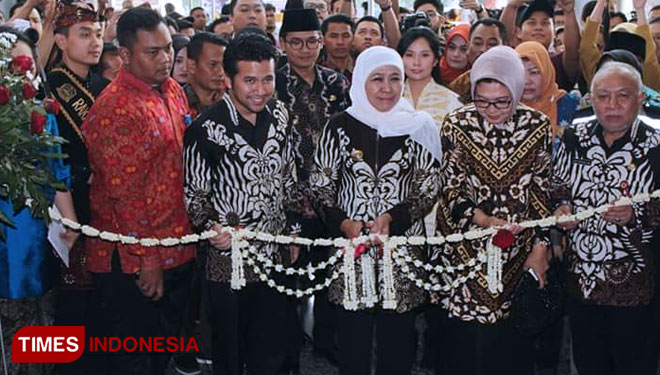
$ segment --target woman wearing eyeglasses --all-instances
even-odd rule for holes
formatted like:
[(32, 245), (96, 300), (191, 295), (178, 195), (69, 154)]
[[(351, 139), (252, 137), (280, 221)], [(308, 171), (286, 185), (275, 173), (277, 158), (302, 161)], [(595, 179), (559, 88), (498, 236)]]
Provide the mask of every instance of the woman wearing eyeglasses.
[[(366, 49), (357, 59), (350, 93), (352, 104), (347, 110), (331, 118), (323, 131), (315, 156), (315, 170), (310, 178), (310, 185), (329, 235), (354, 238), (367, 233), (397, 236), (419, 236), (424, 234), (423, 218), (431, 209), (437, 195), (441, 154), (440, 138), (434, 121), (427, 113), (417, 111), (402, 97), (403, 85), (403, 62), (394, 49), (378, 46)], [(345, 284), (344, 276), (333, 282), (328, 292), (330, 301), (340, 306), (337, 310), (338, 361), (341, 375), (370, 375), (374, 330), (376, 351), (376, 374), (410, 374), (415, 358), (415, 309), (426, 300), (426, 294), (404, 275), (398, 266), (394, 266), (393, 279), (396, 306), (385, 305), (384, 261), (379, 244), (368, 244), (366, 251), (354, 253), (355, 283)], [(421, 249), (399, 248), (417, 259), (424, 259)], [(355, 287), (355, 295), (351, 295), (351, 284)], [(423, 280), (424, 274), (416, 276)]]
[[(443, 194), (448, 206), (438, 214), (438, 230), (444, 235), (487, 227), (507, 227), (515, 234), (515, 242), (502, 253), (502, 290), (490, 291), (486, 279), (486, 267), (473, 279), (446, 295), (435, 296), (435, 300), (443, 299), (443, 306), (449, 315), (444, 323), (445, 341), (443, 349), (445, 372), (453, 375), (502, 374), (533, 374), (533, 348), (531, 339), (520, 336), (509, 317), (513, 292), (524, 271), (531, 268), (538, 278), (540, 286), (544, 285), (545, 273), (548, 267), (547, 234), (544, 230), (524, 229), (511, 223), (546, 217), (551, 215), (548, 190), (550, 174), (551, 147), (550, 124), (546, 115), (519, 104), (525, 87), (525, 75), (522, 61), (511, 47), (499, 46), (491, 49), (477, 59), (472, 67), (471, 80), (473, 102), (447, 115), (441, 130), (444, 151)], [(435, 249), (432, 260), (442, 264), (457, 266), (484, 254), (490, 237), (451, 244)]]

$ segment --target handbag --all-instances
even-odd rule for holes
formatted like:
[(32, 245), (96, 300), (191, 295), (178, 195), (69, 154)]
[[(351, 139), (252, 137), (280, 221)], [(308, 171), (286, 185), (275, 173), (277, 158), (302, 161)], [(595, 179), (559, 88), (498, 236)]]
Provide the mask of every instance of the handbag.
[(529, 336), (536, 336), (562, 316), (565, 298), (563, 280), (561, 273), (562, 265), (560, 260), (554, 257), (550, 261), (549, 268), (547, 272), (547, 281), (544, 288), (538, 288), (538, 282), (529, 272), (525, 272), (519, 282), (514, 292), (512, 303), (512, 318), (515, 326), (522, 335)]

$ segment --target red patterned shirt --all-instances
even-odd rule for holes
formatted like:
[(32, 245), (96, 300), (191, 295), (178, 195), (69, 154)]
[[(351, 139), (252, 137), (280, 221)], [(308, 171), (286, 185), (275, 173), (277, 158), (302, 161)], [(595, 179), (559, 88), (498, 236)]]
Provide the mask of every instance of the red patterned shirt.
[[(144, 238), (156, 238), (179, 237), (191, 233), (183, 196), (182, 157), (183, 136), (185, 128), (184, 117), (188, 112), (187, 100), (181, 87), (171, 78), (160, 86), (159, 90), (142, 81), (127, 71), (122, 70), (112, 83), (102, 92), (91, 109), (82, 127), (92, 172), (92, 179), (90, 188), (91, 226), (101, 230)], [(148, 247), (137, 245), (126, 245), (104, 241), (97, 238), (86, 238), (87, 267), (92, 272), (110, 272), (112, 254), (115, 248), (119, 251), (123, 273), (134, 273), (142, 269), (151, 269), (161, 266), (166, 270), (183, 264), (195, 256), (194, 246)]]

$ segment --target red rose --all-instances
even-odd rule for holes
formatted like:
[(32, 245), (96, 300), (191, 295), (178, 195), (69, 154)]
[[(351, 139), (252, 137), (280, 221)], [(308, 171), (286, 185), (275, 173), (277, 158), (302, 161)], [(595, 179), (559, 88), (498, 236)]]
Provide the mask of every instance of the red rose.
[(515, 238), (514, 234), (510, 231), (505, 229), (499, 229), (492, 239), (493, 245), (494, 245), (502, 249), (506, 249), (513, 245)]
[(11, 94), (9, 89), (3, 85), (0, 85), (0, 105), (4, 105), (8, 103), (10, 99)]
[(23, 94), (25, 99), (31, 99), (35, 97), (37, 93), (37, 90), (29, 83), (27, 82), (23, 84)]
[(46, 98), (44, 101), (44, 106), (47, 112), (53, 114), (57, 116), (60, 113), (61, 107), (60, 103), (56, 100), (51, 98)]
[(31, 70), (33, 66), (33, 62), (32, 58), (26, 55), (22, 55), (15, 57), (12, 61), (12, 66), (14, 69), (22, 74), (25, 74), (26, 72)]
[(31, 126), (30, 128), (31, 132), (38, 135), (43, 133), (47, 120), (45, 116), (42, 115), (35, 111), (33, 111), (31, 115)]

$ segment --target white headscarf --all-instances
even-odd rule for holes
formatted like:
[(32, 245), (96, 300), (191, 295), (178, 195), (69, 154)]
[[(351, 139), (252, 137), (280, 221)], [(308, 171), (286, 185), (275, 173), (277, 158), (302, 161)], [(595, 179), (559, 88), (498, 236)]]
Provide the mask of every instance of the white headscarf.
[(376, 130), (380, 136), (385, 138), (405, 135), (409, 135), (413, 140), (420, 144), (440, 162), (442, 161), (442, 154), (440, 137), (434, 120), (428, 113), (421, 111), (416, 111), (410, 103), (401, 97), (395, 106), (389, 112), (382, 112), (373, 107), (367, 97), (365, 86), (368, 76), (376, 69), (383, 66), (394, 66), (400, 71), (403, 82), (404, 70), (403, 62), (400, 56), (395, 50), (380, 46), (374, 46), (363, 51), (357, 58), (353, 73), (353, 81), (349, 92), (353, 104), (346, 110), (349, 114), (361, 122)]

